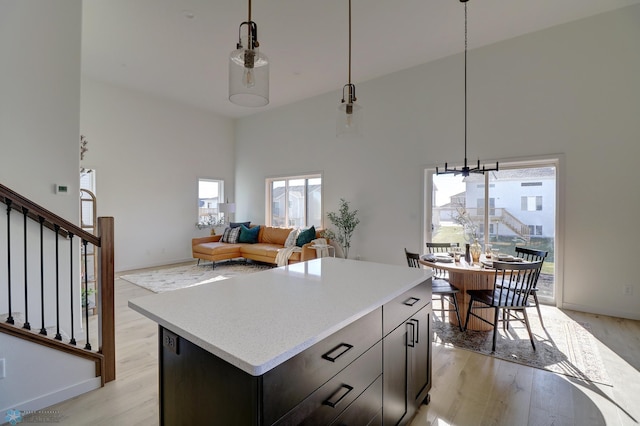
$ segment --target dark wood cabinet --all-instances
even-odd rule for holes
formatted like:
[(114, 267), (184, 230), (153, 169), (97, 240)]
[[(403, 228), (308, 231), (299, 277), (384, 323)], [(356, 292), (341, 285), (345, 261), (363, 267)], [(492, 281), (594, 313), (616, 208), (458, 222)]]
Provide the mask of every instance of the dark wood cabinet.
[(420, 404), (427, 398), (431, 385), (431, 303), (430, 279), (339, 330), (260, 376), (253, 376), (161, 326), (159, 330), (160, 396), (160, 425), (296, 425), (301, 424), (324, 425), (371, 425), (406, 424), (411, 420)]
[[(429, 391), (431, 387), (431, 309), (430, 299), (425, 305), (417, 302), (412, 303), (418, 297), (409, 295), (402, 303), (409, 307), (403, 311), (409, 316), (383, 338), (383, 408), (383, 425), (401, 425), (408, 424), (414, 416), (421, 403), (429, 401)], [(409, 309), (411, 304), (416, 305), (415, 309)]]

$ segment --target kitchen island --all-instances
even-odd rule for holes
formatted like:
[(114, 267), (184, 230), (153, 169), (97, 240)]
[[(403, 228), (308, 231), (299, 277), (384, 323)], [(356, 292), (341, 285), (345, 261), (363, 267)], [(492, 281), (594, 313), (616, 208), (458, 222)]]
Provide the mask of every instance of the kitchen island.
[(427, 400), (431, 382), (431, 271), (369, 262), (329, 258), (323, 258), (198, 286), (131, 300), (128, 305), (159, 324), (160, 424), (211, 424), (258, 425), (310, 423), (329, 424), (339, 421), (343, 424), (404, 424), (410, 421), (421, 402)]

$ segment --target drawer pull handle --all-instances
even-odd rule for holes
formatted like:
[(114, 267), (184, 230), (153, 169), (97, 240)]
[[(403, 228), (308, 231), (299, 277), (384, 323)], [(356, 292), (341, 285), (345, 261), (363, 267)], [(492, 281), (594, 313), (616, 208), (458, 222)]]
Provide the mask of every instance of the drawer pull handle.
[(345, 384), (342, 384), (340, 388), (331, 395), (328, 399), (323, 402), (323, 405), (327, 405), (334, 408), (344, 399), (347, 394), (353, 390), (353, 387)]
[(410, 347), (415, 347), (415, 345), (419, 343), (419, 321), (415, 319), (410, 319), (407, 323), (407, 328), (412, 328), (409, 330), (407, 330), (408, 335), (407, 338), (407, 345)]
[(335, 362), (339, 357), (343, 355), (351, 349), (353, 348), (353, 345), (342, 343), (337, 346), (328, 352), (322, 355), (322, 358), (332, 362)]
[(416, 304), (416, 303), (420, 301), (420, 299), (419, 298), (411, 297), (402, 303), (408, 306), (412, 306)]
[(407, 346), (410, 347), (415, 347), (415, 342), (416, 344), (415, 337), (415, 324), (411, 321), (407, 323)]

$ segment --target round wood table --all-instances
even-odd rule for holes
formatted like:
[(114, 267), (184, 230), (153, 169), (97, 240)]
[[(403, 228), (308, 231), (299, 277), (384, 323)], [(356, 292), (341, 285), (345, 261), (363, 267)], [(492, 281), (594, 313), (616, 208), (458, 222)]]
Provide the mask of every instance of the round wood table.
[[(460, 317), (464, 328), (464, 323), (467, 314), (470, 298), (466, 291), (470, 289), (492, 289), (494, 284), (496, 270), (489, 268), (484, 268), (480, 262), (472, 264), (468, 264), (462, 257), (459, 262), (453, 262), (449, 263), (441, 262), (429, 262), (425, 260), (419, 260), (420, 264), (429, 267), (448, 271), (449, 278), (449, 282), (459, 290), (456, 296), (459, 308)], [(481, 331), (487, 331), (494, 330), (492, 326), (471, 315), (467, 329)], [(478, 309), (473, 312), (493, 323), (494, 313), (493, 309)], [(457, 326), (458, 322), (454, 311), (449, 312), (449, 322)]]

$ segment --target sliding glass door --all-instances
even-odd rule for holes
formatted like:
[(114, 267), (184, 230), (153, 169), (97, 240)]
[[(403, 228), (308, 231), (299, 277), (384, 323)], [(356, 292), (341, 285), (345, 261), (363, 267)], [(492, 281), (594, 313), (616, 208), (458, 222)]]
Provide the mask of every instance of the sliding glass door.
[(476, 174), (467, 177), (450, 175), (437, 175), (431, 171), (427, 174), (427, 187), (430, 193), (427, 211), (427, 225), (426, 240), (434, 242), (459, 242), (462, 246), (476, 237), (482, 245), (490, 244), (502, 253), (515, 254), (515, 247), (519, 246), (548, 251), (539, 282), (539, 298), (548, 303), (555, 302), (555, 256), (557, 216), (557, 164), (551, 161), (547, 163), (501, 165), (500, 171), (487, 173), (486, 175)]

